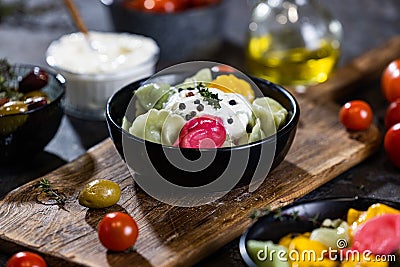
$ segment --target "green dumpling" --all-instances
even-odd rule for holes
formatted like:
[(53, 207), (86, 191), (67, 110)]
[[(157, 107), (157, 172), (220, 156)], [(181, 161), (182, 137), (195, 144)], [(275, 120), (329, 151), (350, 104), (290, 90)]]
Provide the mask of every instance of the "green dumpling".
[(275, 244), (271, 241), (266, 241), (248, 240), (246, 246), (247, 244), (247, 248), (250, 258), (255, 262), (257, 266), (262, 267), (288, 267), (290, 266), (287, 259), (288, 253), (287, 249), (283, 246)]
[(138, 116), (134, 121), (129, 129), (129, 133), (130, 133), (140, 138), (157, 143), (160, 143), (166, 145), (173, 145), (178, 138), (180, 131), (185, 123), (185, 120), (181, 116), (174, 114), (167, 110), (161, 110), (151, 109), (146, 113)]
[(163, 103), (167, 102), (169, 97), (172, 93), (171, 86), (165, 83), (150, 83), (142, 86), (134, 93), (137, 99), (136, 105), (139, 105), (136, 110), (141, 110), (140, 112), (136, 112), (141, 114), (153, 108), (160, 109), (163, 107)]
[(185, 79), (183, 83), (176, 86), (177, 88), (181, 88), (185, 89), (191, 87), (196, 87), (198, 84), (203, 83), (208, 83), (212, 81), (212, 74), (210, 69), (206, 68), (200, 70), (193, 76)]
[(273, 134), (285, 123), (288, 112), (282, 105), (273, 99), (268, 97), (264, 97), (262, 98), (258, 98), (253, 101), (252, 105), (255, 116), (260, 119), (261, 123), (261, 128), (267, 137)]

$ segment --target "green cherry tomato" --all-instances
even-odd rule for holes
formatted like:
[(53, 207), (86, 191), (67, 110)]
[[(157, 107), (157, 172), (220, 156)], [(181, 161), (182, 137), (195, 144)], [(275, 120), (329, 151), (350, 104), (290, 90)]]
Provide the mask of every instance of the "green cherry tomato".
[(97, 179), (87, 184), (81, 191), (78, 198), (80, 205), (90, 208), (105, 208), (113, 205), (117, 203), (120, 198), (121, 194), (120, 188), (118, 184), (114, 182), (109, 180)]
[(125, 213), (119, 212), (113, 212), (105, 215), (98, 225), (98, 237), (102, 245), (106, 248), (112, 251), (123, 251), (128, 249), (132, 247), (135, 243), (137, 239), (139, 230), (137, 225), (134, 219), (129, 215)]

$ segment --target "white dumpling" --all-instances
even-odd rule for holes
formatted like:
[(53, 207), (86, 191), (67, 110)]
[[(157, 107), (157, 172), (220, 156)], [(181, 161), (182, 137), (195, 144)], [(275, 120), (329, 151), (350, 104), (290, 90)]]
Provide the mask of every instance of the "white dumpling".
[(261, 128), (267, 137), (274, 134), (285, 121), (288, 113), (287, 111), (283, 106), (273, 99), (268, 97), (264, 97), (262, 98), (258, 98), (254, 100), (252, 104), (254, 113), (256, 117), (260, 119), (261, 124)]
[(161, 110), (151, 109), (146, 113), (141, 115), (136, 118), (129, 129), (130, 133), (140, 138), (157, 143), (160, 143), (166, 145), (173, 145), (178, 138), (180, 131), (185, 123), (185, 120), (181, 116), (174, 114), (167, 110)]

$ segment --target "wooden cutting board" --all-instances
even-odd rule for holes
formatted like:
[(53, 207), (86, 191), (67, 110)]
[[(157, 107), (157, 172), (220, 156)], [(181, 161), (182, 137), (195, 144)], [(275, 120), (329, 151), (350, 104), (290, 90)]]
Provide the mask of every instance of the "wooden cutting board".
[[(269, 176), (257, 191), (249, 193), (246, 187), (235, 189), (218, 201), (197, 208), (185, 208), (173, 207), (159, 202), (148, 196), (135, 185), (132, 177), (113, 146), (112, 141), (108, 139), (91, 149), (80, 158), (50, 173), (46, 176), (56, 188), (60, 188), (68, 197), (66, 211), (56, 206), (46, 206), (36, 202), (36, 196), (32, 192), (32, 187), (40, 178), (16, 189), (8, 194), (0, 203), (0, 248), (11, 253), (21, 249), (28, 249), (42, 253), (51, 266), (190, 266), (239, 236), (251, 223), (249, 216), (252, 210), (268, 206), (276, 208), (289, 203), (315, 189), (371, 155), (380, 146), (381, 136), (375, 125), (365, 132), (348, 133), (337, 120), (339, 107), (332, 99), (347, 94), (364, 82), (377, 77), (389, 61), (400, 56), (400, 38), (394, 38), (384, 45), (363, 55), (335, 73), (328, 82), (309, 88), (306, 95), (296, 95), (301, 107), (301, 116), (298, 131), (293, 145), (286, 159)], [(97, 238), (96, 225), (105, 214), (112, 211), (125, 211), (132, 215), (138, 222), (140, 233), (134, 252), (118, 253), (108, 252), (99, 242)], [(87, 182), (97, 178), (110, 179), (119, 183), (122, 189), (122, 196), (117, 205), (104, 210), (89, 210), (79, 205), (77, 201), (78, 193)]]

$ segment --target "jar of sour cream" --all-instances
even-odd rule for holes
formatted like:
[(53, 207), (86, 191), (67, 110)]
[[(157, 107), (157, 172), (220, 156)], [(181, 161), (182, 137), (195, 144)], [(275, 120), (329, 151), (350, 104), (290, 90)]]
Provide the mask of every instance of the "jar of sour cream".
[[(123, 33), (89, 32), (89, 39), (83, 34), (79, 32), (62, 36), (61, 38), (51, 43), (46, 52), (46, 60), (48, 64), (62, 74), (66, 79), (67, 84), (65, 104), (65, 110), (67, 114), (84, 119), (95, 120), (104, 120), (104, 116), (107, 100), (113, 93), (128, 84), (135, 81), (152, 75), (155, 70), (155, 65), (159, 56), (159, 47), (153, 39), (138, 35)], [(87, 42), (90, 41), (91, 45)]]

